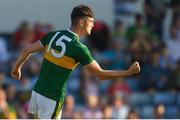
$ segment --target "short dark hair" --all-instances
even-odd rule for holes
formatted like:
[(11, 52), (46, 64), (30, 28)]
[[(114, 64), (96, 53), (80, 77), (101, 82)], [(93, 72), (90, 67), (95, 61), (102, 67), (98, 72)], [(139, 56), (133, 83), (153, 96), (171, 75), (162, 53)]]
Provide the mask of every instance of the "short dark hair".
[(87, 6), (83, 5), (79, 5), (75, 7), (74, 7), (71, 14), (71, 19), (72, 25), (79, 19), (77, 18), (88, 17), (93, 17), (93, 13), (91, 9)]

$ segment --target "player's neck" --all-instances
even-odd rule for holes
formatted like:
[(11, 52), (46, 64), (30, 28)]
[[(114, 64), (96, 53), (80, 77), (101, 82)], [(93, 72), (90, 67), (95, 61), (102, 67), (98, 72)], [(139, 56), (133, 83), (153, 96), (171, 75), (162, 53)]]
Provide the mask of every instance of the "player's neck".
[(76, 27), (72, 26), (71, 25), (70, 30), (76, 34), (80, 37), (82, 36), (81, 31), (82, 30), (80, 30)]

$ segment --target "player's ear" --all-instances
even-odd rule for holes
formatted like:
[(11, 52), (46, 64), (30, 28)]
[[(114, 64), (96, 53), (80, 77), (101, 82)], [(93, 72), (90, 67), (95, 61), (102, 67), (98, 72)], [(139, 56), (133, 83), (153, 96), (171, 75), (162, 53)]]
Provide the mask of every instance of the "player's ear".
[(82, 19), (79, 20), (79, 25), (82, 27), (84, 23), (84, 20)]

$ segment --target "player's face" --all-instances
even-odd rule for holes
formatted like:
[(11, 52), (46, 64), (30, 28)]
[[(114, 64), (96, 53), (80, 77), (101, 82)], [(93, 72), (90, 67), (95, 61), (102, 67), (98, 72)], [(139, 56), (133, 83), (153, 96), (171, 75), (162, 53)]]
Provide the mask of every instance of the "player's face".
[(90, 35), (91, 33), (91, 31), (94, 26), (94, 18), (90, 17), (86, 17), (85, 19), (84, 17), (84, 21), (83, 30), (85, 35)]

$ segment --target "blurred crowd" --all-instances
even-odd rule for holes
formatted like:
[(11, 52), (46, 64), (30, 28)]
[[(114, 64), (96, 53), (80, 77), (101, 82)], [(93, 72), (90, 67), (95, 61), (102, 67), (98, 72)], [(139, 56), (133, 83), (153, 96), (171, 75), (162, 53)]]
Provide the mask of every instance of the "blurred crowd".
[[(140, 74), (127, 78), (121, 78), (114, 80), (105, 80), (101, 81), (97, 78), (81, 68), (83, 66), (78, 66), (72, 73), (67, 82), (67, 95), (64, 102), (62, 118), (102, 118), (106, 119), (117, 118), (139, 119), (144, 118), (159, 119), (170, 118), (180, 118), (180, 52), (178, 52), (180, 48), (180, 0), (143, 0), (143, 13), (132, 13), (124, 10), (132, 7), (121, 7), (127, 5), (128, 1), (130, 4), (138, 0), (114, 0), (116, 3), (115, 16), (125, 15), (126, 16), (133, 16), (134, 23), (125, 26), (125, 22), (117, 17), (114, 21), (114, 25), (111, 27), (102, 21), (96, 21), (91, 35), (81, 39), (84, 44), (88, 46), (94, 57), (103, 69), (127, 69), (130, 64), (136, 60), (140, 62), (141, 70)], [(41, 39), (50, 31), (54, 30), (52, 25), (39, 22), (32, 25), (27, 22), (29, 21), (23, 21), (13, 33), (8, 34), (4, 33), (0, 33), (0, 114), (0, 118), (17, 118), (26, 119), (31, 117), (27, 114), (31, 91), (36, 81), (43, 57), (43, 53), (34, 54), (24, 65), (22, 71), (22, 78), (20, 81), (12, 79), (10, 75), (10, 71), (18, 56), (22, 48), (29, 44)], [(167, 35), (164, 31), (165, 21), (168, 15), (168, 10), (172, 11)], [(117, 7), (119, 3), (121, 6)]]

